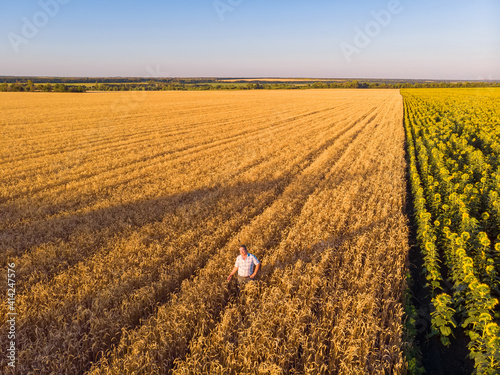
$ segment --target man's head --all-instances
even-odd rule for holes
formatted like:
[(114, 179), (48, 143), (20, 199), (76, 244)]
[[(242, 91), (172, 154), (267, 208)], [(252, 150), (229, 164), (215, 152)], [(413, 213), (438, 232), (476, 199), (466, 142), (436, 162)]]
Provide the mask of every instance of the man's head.
[(241, 255), (243, 256), (247, 255), (248, 251), (247, 250), (246, 245), (240, 245), (239, 250)]

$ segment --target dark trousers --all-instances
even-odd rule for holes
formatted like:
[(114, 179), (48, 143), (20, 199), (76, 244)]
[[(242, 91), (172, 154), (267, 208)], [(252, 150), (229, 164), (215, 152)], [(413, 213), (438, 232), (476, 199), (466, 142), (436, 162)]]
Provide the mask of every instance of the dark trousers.
[(243, 277), (239, 275), (238, 276), (238, 281), (239, 285), (243, 285), (253, 280), (248, 276), (246, 277)]

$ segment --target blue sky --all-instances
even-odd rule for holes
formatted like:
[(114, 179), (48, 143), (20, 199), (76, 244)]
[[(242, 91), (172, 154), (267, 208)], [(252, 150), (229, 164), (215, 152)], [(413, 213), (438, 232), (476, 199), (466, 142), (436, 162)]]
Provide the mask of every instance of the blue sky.
[(180, 0), (170, 1), (136, 0), (0, 0), (0, 75), (69, 76), (119, 76), (302, 77), (350, 78), (475, 79), (500, 79), (500, 0), (388, 0), (384, 1), (314, 0), (305, 1), (241, 0)]

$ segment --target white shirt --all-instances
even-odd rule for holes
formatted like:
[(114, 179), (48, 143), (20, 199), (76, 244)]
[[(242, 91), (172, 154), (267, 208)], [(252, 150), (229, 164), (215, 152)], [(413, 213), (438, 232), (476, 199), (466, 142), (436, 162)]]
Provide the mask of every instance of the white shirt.
[(247, 277), (251, 275), (252, 274), (254, 269), (254, 265), (260, 264), (259, 260), (252, 254), (248, 253), (246, 259), (245, 259), (240, 255), (238, 255), (238, 256), (235, 263), (235, 267), (238, 267), (238, 275), (243, 277)]

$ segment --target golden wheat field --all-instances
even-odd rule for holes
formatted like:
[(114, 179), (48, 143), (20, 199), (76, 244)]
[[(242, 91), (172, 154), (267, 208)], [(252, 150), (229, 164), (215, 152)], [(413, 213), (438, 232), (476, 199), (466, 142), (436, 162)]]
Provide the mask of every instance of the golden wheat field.
[[(0, 239), (2, 267), (1, 280), (6, 280), (7, 264), (16, 264), (16, 328), (17, 374), (405, 374), (403, 322), (403, 299), (408, 248), (408, 230), (404, 213), (406, 186), (402, 95), (396, 90), (346, 90), (268, 91), (258, 90), (233, 92), (142, 92), (70, 94), (40, 93), (0, 93)], [(235, 280), (227, 281), (242, 242), (263, 264), (258, 280), (238, 290)], [(3, 355), (1, 369), (6, 375), (10, 370)], [(6, 338), (7, 325), (3, 319), (1, 337)], [(7, 283), (1, 282), (1, 295), (6, 295)], [(2, 304), (0, 313), (6, 317), (7, 306)]]

